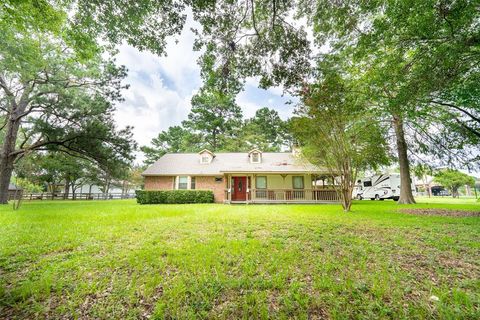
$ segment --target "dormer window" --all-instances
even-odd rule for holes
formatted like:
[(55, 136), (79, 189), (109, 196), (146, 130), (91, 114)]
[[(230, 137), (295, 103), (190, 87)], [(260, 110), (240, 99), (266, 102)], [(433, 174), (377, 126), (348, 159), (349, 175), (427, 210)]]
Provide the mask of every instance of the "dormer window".
[(207, 164), (211, 163), (211, 162), (215, 156), (215, 154), (210, 151), (206, 149), (205, 149), (200, 152), (199, 153), (200, 159), (200, 163), (203, 164)]
[(208, 155), (202, 155), (201, 159), (201, 163), (204, 163), (205, 164), (210, 162), (210, 156)]
[(260, 150), (254, 149), (249, 152), (250, 163), (261, 163), (262, 161), (262, 152)]

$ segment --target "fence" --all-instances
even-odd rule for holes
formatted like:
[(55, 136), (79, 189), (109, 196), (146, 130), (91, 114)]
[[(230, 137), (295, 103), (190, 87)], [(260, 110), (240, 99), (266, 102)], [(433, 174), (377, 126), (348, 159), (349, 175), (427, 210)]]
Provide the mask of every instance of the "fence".
[(68, 195), (61, 193), (23, 193), (21, 196), (22, 200), (103, 200), (126, 199), (131, 199), (135, 198), (135, 193), (74, 193), (76, 194), (70, 193)]

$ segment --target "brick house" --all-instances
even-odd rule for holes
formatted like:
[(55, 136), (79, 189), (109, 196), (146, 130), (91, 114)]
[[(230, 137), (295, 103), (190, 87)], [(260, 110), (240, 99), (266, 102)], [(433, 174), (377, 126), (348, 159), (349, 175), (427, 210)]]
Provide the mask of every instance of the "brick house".
[(214, 153), (205, 149), (197, 153), (168, 153), (163, 156), (143, 172), (146, 190), (173, 190), (177, 189), (194, 190), (212, 190), (216, 203), (308, 203), (337, 202), (338, 198), (335, 191), (326, 182), (332, 179), (327, 177), (327, 172), (299, 157), (295, 153), (279, 152), (262, 152), (257, 149), (242, 153)]

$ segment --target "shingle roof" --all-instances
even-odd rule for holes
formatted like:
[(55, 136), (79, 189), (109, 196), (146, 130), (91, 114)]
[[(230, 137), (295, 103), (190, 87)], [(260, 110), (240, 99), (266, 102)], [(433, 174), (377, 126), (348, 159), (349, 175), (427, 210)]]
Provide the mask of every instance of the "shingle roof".
[(156, 175), (221, 175), (226, 172), (239, 172), (288, 173), (303, 172), (320, 173), (324, 173), (325, 171), (296, 156), (291, 153), (280, 153), (264, 152), (262, 155), (262, 163), (250, 163), (247, 153), (215, 153), (215, 157), (210, 164), (204, 164), (200, 163), (200, 157), (198, 153), (170, 153), (163, 156), (143, 172), (143, 176)]

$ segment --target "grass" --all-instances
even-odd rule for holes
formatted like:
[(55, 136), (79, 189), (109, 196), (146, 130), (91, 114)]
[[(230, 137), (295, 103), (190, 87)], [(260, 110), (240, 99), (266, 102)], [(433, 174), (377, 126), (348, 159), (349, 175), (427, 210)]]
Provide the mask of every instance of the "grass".
[(417, 202), (422, 203), (428, 203), (457, 204), (478, 204), (480, 207), (480, 202), (476, 202), (479, 200), (474, 197), (471, 197), (463, 196), (459, 198), (447, 197), (434, 196), (432, 197), (422, 197), (416, 198)]
[[(480, 318), (480, 219), (407, 215), (396, 212), (400, 206), (391, 201), (375, 202), (367, 201), (355, 202), (352, 214), (343, 214), (338, 205), (161, 205), (141, 206), (130, 200), (115, 201), (39, 202), (24, 203), (19, 211), (12, 211), (10, 206), (0, 208), (0, 318), (41, 318), (122, 319), (151, 318), (163, 319), (272, 318), (280, 319), (413, 318)], [(450, 203), (419, 203), (416, 208), (442, 208), (479, 210), (480, 205), (474, 202), (458, 204)], [(439, 301), (432, 301), (431, 296), (439, 297)]]

